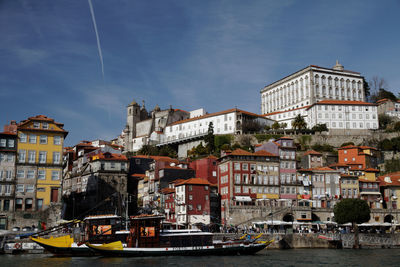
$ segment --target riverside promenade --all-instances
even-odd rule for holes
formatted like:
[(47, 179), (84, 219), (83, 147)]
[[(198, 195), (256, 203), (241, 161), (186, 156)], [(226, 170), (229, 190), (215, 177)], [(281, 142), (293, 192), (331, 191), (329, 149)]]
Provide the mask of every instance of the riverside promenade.
[[(343, 248), (352, 248), (354, 241), (354, 234), (352, 233), (343, 234), (335, 233), (322, 234), (318, 233), (298, 233), (292, 234), (276, 233), (272, 234), (268, 233), (264, 233), (259, 239), (264, 241), (273, 239), (275, 240), (267, 249), (293, 249), (316, 248), (341, 248), (336, 245), (341, 242)], [(360, 233), (359, 236), (360, 243), (362, 247), (375, 248), (400, 248), (400, 233), (388, 234), (368, 234)], [(226, 233), (214, 233), (214, 240), (231, 239), (236, 239), (242, 237), (244, 234)]]

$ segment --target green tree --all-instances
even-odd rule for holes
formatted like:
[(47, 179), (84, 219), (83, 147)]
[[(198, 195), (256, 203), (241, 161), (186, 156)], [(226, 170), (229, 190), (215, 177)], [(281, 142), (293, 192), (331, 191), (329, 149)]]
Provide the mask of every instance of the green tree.
[(156, 146), (150, 145), (145, 145), (136, 153), (139, 155), (150, 155), (154, 156), (159, 155), (159, 150)]
[(363, 78), (363, 86), (365, 95), (367, 99), (368, 99), (368, 98), (370, 95), (370, 87), (367, 81)]
[(167, 156), (172, 158), (176, 158), (177, 156), (177, 152), (171, 147), (167, 145), (168, 146), (164, 146), (159, 149), (159, 154), (157, 155), (163, 156)]
[(354, 248), (359, 248), (358, 224), (370, 221), (370, 209), (366, 201), (359, 199), (343, 199), (335, 205), (334, 210), (335, 221), (339, 224), (352, 223), (353, 228), (355, 236), (354, 241)]
[(210, 122), (208, 127), (208, 131), (206, 137), (205, 135), (204, 140), (206, 143), (206, 148), (208, 149), (208, 153), (211, 154), (214, 152), (215, 148), (215, 139), (213, 127), (213, 122)]
[(383, 140), (378, 143), (378, 146), (379, 150), (384, 151), (389, 151), (393, 150), (393, 145), (392, 141), (389, 140), (389, 139), (385, 139)]
[(281, 129), (285, 129), (287, 127), (287, 123), (281, 123), (280, 126)]
[(378, 114), (379, 128), (382, 129), (386, 129), (388, 125), (392, 122), (392, 118), (389, 116), (385, 114), (380, 114), (379, 116)]
[(300, 130), (305, 129), (307, 128), (307, 124), (305, 120), (304, 121), (304, 117), (299, 114), (294, 118), (294, 120), (292, 122), (292, 128), (296, 130)]
[(312, 130), (316, 132), (320, 132), (321, 133), (323, 131), (328, 131), (327, 125), (325, 124), (316, 124), (316, 125), (312, 127)]
[(277, 130), (280, 128), (280, 125), (276, 120), (271, 126), (272, 129)]
[(382, 88), (380, 88), (378, 92), (375, 94), (371, 95), (371, 99), (374, 103), (375, 102), (382, 99), (389, 99), (393, 101), (397, 101), (397, 99), (395, 95), (390, 91), (386, 90)]
[(256, 120), (252, 120), (248, 119), (250, 120), (245, 120), (242, 125), (242, 132), (245, 133), (253, 132), (257, 132), (261, 131), (262, 127), (262, 125)]

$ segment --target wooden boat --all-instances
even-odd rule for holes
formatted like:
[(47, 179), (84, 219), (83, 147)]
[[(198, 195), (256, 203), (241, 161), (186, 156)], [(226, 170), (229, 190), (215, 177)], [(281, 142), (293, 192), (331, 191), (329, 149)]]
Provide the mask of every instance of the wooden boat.
[[(100, 215), (98, 216), (90, 216), (85, 218), (83, 222), (85, 226), (85, 233), (84, 240), (96, 244), (100, 244), (107, 243), (119, 240), (125, 241), (129, 231), (119, 230), (121, 226), (121, 217), (116, 215)], [(58, 256), (97, 256), (98, 254), (94, 251), (89, 249), (84, 242), (79, 242), (69, 235), (57, 237), (52, 236), (48, 238), (36, 237), (30, 237), (30, 239), (38, 244), (51, 253)]]
[(96, 245), (88, 242), (87, 246), (94, 251), (104, 256), (123, 257), (165, 256), (180, 255), (194, 256), (215, 255), (248, 255), (257, 253), (267, 247), (273, 241), (239, 240), (213, 242), (213, 234), (208, 232), (202, 232), (199, 230), (173, 230), (161, 231), (161, 220), (165, 217), (154, 215), (140, 215), (142, 216), (131, 217), (130, 235), (129, 233), (126, 245), (119, 241), (101, 245)]

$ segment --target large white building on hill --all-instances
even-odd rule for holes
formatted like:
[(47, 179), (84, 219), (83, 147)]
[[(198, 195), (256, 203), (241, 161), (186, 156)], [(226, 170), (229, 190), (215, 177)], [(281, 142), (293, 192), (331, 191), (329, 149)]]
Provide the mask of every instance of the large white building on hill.
[(344, 70), (343, 66), (336, 62), (336, 64), (332, 69), (319, 67), (312, 65), (292, 74), (269, 85), (261, 90), (261, 110), (265, 117), (278, 121), (280, 123), (286, 123), (287, 128), (291, 128), (291, 123), (297, 115), (301, 115), (307, 123), (308, 128), (312, 128), (315, 124), (326, 124), (330, 130), (344, 130), (346, 134), (351, 134), (352, 131), (378, 129), (378, 122), (377, 105), (365, 102), (364, 79), (358, 72)]
[(363, 85), (363, 78), (360, 73), (348, 70), (344, 70), (343, 66), (337, 62), (333, 69), (311, 65), (305, 68), (264, 87), (261, 91), (261, 113), (265, 114), (278, 111), (290, 110), (299, 108), (310, 105), (322, 100), (340, 100), (365, 101), (365, 95)]

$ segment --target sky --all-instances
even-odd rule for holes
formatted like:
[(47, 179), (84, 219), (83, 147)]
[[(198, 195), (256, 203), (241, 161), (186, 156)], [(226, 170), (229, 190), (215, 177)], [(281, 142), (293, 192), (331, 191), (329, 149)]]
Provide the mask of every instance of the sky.
[(82, 140), (109, 140), (117, 137), (126, 125), (126, 107), (134, 98), (140, 105), (143, 100), (148, 111), (153, 109), (157, 104), (163, 109), (171, 107), (189, 111), (202, 108), (211, 113), (236, 107), (255, 113), (261, 113), (260, 90), (266, 85), (310, 65), (333, 67), (337, 59), (346, 69), (359, 72), (369, 81), (374, 75), (386, 79), (389, 89), (397, 95), (400, 89), (399, 67), (400, 63), (400, 0), (326, 1), (212, 0), (18, 0), (0, 0), (0, 127), (12, 120), (19, 121), (42, 114), (61, 122), (69, 133), (64, 145), (73, 145)]

